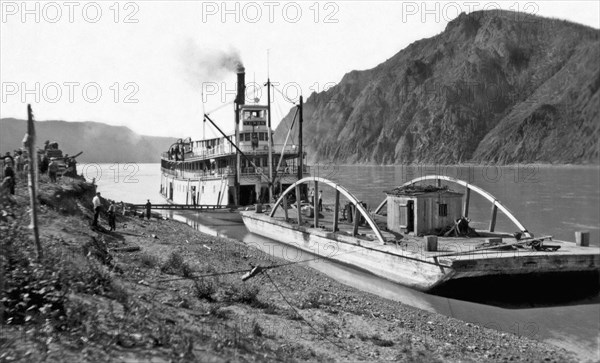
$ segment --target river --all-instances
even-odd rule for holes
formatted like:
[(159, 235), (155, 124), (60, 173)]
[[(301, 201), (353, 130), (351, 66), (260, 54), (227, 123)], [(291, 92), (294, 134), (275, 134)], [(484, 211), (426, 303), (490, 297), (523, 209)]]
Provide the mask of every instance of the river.
[[(563, 166), (523, 165), (500, 167), (492, 166), (340, 166), (326, 163), (312, 166), (311, 174), (338, 182), (373, 209), (385, 198), (383, 191), (423, 175), (438, 174), (462, 179), (485, 189), (506, 205), (528, 230), (536, 235), (551, 235), (556, 239), (574, 241), (574, 231), (590, 230), (592, 248), (598, 248), (600, 237), (600, 168), (584, 166)], [(505, 306), (491, 305), (440, 297), (419, 292), (330, 261), (318, 260), (306, 264), (343, 283), (385, 298), (492, 328), (548, 342), (574, 352), (583, 360), (600, 360), (600, 296), (558, 305), (523, 302), (518, 305)], [(89, 181), (94, 177), (104, 197), (132, 203), (145, 203), (147, 199), (154, 203), (165, 203), (158, 192), (160, 187), (160, 164), (81, 164), (78, 169)], [(248, 232), (242, 224), (224, 220), (208, 213), (184, 211), (176, 214), (168, 213), (170, 217), (187, 223), (205, 233), (237, 239), (256, 246), (269, 254), (295, 261), (311, 258), (304, 253)], [(472, 194), (470, 212), (473, 228), (486, 229), (489, 222), (492, 205), (483, 198)], [(516, 227), (499, 212), (496, 230), (516, 231)], [(323, 189), (324, 204), (333, 203), (334, 192)]]

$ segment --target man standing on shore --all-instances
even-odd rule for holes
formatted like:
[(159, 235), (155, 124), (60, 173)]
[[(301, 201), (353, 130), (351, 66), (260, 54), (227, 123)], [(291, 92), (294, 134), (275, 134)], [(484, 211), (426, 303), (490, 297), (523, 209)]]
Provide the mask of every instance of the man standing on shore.
[(48, 167), (48, 171), (49, 177), (51, 182), (56, 182), (57, 180), (58, 165), (55, 158), (51, 158)]
[(148, 198), (146, 205), (145, 203), (146, 212), (146, 216), (149, 221), (151, 217), (151, 210), (152, 206), (149, 199)]
[(100, 197), (100, 192), (97, 192), (95, 197), (94, 197), (92, 201), (94, 210), (94, 217), (92, 225), (92, 227), (98, 227), (98, 219), (101, 208), (102, 207)]
[(12, 167), (12, 163), (7, 157), (5, 160), (5, 166), (3, 172), (5, 181), (7, 179), (9, 180), (7, 181), (10, 194), (14, 195), (15, 193), (15, 183), (16, 185), (15, 173)]
[(108, 217), (110, 229), (110, 231), (115, 231), (116, 229), (116, 206), (114, 202), (111, 202), (111, 203), (108, 209)]
[(322, 203), (322, 190), (320, 190), (318, 194), (318, 210), (321, 212), (323, 210)]

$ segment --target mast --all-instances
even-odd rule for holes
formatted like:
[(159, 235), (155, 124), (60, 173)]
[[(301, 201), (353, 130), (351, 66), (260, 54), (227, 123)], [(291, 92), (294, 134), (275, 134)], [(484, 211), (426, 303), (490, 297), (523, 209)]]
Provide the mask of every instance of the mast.
[(304, 96), (300, 95), (299, 102), (299, 123), (298, 146), (299, 164), (297, 175), (298, 180), (301, 180), (303, 176), (303, 135), (302, 131), (303, 127), (303, 97)]
[(269, 177), (269, 203), (273, 203), (273, 178), (272, 155), (272, 142), (271, 119), (271, 85), (270, 78), (268, 78), (267, 83), (267, 102), (268, 132), (268, 155)]
[(237, 151), (236, 152), (236, 163), (235, 186), (235, 191), (234, 200), (236, 205), (239, 205), (240, 197), (240, 187), (241, 165), (241, 156), (239, 152), (239, 133), (240, 111), (241, 107), (245, 102), (245, 69), (240, 63), (237, 70), (237, 95), (235, 101), (235, 143)]

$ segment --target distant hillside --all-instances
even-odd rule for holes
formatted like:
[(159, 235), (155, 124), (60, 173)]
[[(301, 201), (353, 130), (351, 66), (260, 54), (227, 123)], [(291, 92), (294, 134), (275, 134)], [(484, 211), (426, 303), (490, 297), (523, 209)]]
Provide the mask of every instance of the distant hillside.
[[(444, 32), (432, 38), (417, 41), (373, 69), (347, 73), (338, 85), (324, 92), (312, 94), (305, 102), (304, 138), (312, 161), (325, 160), (336, 162), (388, 164), (418, 162), (434, 163), (491, 162), (502, 164), (527, 162), (550, 163), (599, 163), (600, 93), (600, 31), (582, 25), (518, 13), (494, 10), (461, 15), (449, 23)], [(276, 138), (284, 140), (293, 112), (277, 128)]]
[[(139, 135), (126, 127), (120, 126), (113, 126), (96, 122), (36, 121), (37, 146), (42, 148), (45, 140), (56, 141), (64, 153), (74, 155), (81, 151), (85, 152), (77, 160), (81, 162), (125, 162), (156, 163), (160, 162), (160, 154), (165, 151), (177, 139), (165, 137), (156, 137)], [(25, 120), (6, 118), (0, 120), (0, 152), (12, 151), (22, 146), (22, 139), (26, 132), (27, 125)]]

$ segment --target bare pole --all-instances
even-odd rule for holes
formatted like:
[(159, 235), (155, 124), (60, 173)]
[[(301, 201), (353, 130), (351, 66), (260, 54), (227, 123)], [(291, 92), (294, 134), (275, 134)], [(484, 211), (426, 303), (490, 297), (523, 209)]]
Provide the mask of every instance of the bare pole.
[(299, 165), (297, 175), (298, 180), (302, 179), (303, 175), (303, 136), (302, 132), (303, 126), (303, 97), (304, 96), (300, 95), (298, 108), (299, 110), (299, 120), (298, 147)]
[(271, 126), (271, 95), (270, 91), (271, 85), (270, 78), (268, 78), (267, 83), (267, 95), (268, 101), (267, 105), (268, 109), (267, 111), (268, 121), (268, 154), (269, 176), (269, 203), (273, 203), (273, 187), (274, 189), (273, 180), (273, 160), (272, 155), (273, 149), (272, 151), (273, 144)]
[(28, 149), (29, 157), (28, 187), (30, 194), (30, 209), (31, 223), (29, 227), (33, 230), (33, 235), (36, 248), (37, 258), (39, 262), (43, 257), (43, 251), (40, 242), (37, 215), (37, 195), (36, 190), (38, 177), (37, 179), (38, 168), (37, 157), (35, 146), (35, 129), (32, 109), (30, 104), (28, 104), (28, 126), (27, 133), (24, 138), (23, 141), (24, 146)]

